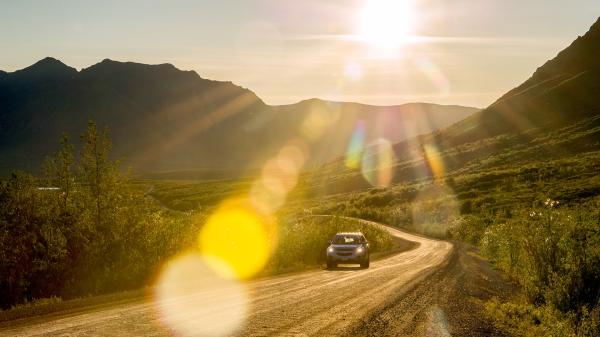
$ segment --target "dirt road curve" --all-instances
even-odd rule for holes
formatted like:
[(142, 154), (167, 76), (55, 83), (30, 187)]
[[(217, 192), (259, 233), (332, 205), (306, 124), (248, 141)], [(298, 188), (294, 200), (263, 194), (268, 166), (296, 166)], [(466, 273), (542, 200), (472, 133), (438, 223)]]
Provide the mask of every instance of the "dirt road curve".
[[(256, 280), (244, 285), (248, 295), (248, 307), (243, 324), (234, 335), (249, 336), (282, 335), (287, 336), (317, 336), (346, 334), (372, 313), (388, 304), (427, 278), (449, 259), (453, 244), (424, 238), (389, 228), (393, 235), (419, 244), (416, 248), (372, 263), (368, 270), (351, 267), (330, 271), (320, 270)], [(145, 300), (132, 303), (122, 304), (76, 314), (28, 319), (8, 326), (2, 325), (0, 336), (97, 336), (167, 336), (171, 333), (160, 324), (155, 311), (156, 305)], [(207, 301), (211, 301), (211, 294), (206, 293), (198, 296), (205, 296)]]

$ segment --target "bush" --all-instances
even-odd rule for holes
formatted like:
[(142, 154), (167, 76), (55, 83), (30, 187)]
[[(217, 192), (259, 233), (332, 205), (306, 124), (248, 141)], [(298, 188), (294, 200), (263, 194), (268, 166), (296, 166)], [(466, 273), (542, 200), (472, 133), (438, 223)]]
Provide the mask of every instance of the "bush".
[(491, 221), (491, 219), (479, 216), (463, 215), (455, 221), (450, 229), (450, 236), (455, 239), (475, 245), (479, 244), (488, 226)]
[[(539, 332), (555, 335), (596, 335), (599, 330), (598, 319), (600, 288), (600, 226), (597, 207), (592, 203), (571, 209), (557, 207), (558, 203), (548, 198), (541, 207), (521, 213), (518, 217), (495, 224), (487, 229), (481, 241), (482, 250), (494, 262), (522, 285), (528, 301), (533, 307), (527, 309), (494, 305), (493, 308), (505, 312), (500, 316), (507, 320), (502, 324), (507, 324), (518, 330), (509, 313), (517, 311), (526, 322), (531, 316), (539, 321), (532, 330), (534, 336)], [(562, 327), (558, 330), (551, 330), (552, 326)]]
[(486, 315), (493, 321), (495, 325), (510, 333), (510, 335), (527, 337), (550, 336), (558, 337), (565, 336), (574, 336), (575, 332), (566, 318), (562, 317), (559, 312), (548, 307), (539, 307), (529, 304), (501, 303), (497, 300), (492, 300), (485, 304)]

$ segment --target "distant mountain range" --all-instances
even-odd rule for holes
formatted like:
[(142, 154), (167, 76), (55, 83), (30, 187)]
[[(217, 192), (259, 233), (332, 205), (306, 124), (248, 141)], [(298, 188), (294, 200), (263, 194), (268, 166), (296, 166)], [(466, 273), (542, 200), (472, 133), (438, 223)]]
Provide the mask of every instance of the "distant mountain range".
[(474, 108), (417, 103), (383, 107), (352, 103), (329, 102), (317, 99), (306, 100), (292, 105), (272, 106), (266, 104), (251, 91), (228, 82), (206, 80), (193, 71), (182, 71), (169, 64), (152, 65), (106, 60), (79, 71), (53, 58), (46, 58), (26, 68), (10, 73), (0, 71), (0, 173), (15, 169), (37, 170), (44, 158), (56, 151), (61, 133), (67, 133), (75, 143), (89, 120), (94, 119), (100, 126), (108, 127), (113, 143), (113, 153), (138, 172), (179, 171), (187, 170), (239, 172), (258, 168), (288, 142), (301, 142), (309, 155), (308, 165), (318, 165), (343, 155), (355, 130), (362, 134), (363, 146), (378, 138), (384, 138), (393, 143), (452, 124), (479, 110)]

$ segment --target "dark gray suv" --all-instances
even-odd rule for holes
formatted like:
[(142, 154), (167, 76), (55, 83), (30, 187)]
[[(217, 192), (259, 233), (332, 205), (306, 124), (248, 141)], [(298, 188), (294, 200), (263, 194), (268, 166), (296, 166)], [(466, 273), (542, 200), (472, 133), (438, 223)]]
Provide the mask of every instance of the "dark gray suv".
[(363, 234), (359, 232), (348, 232), (346, 233), (338, 233), (329, 241), (329, 245), (327, 249), (327, 268), (329, 269), (337, 267), (338, 263), (357, 263), (363, 268), (369, 268), (370, 261), (369, 252), (369, 244)]

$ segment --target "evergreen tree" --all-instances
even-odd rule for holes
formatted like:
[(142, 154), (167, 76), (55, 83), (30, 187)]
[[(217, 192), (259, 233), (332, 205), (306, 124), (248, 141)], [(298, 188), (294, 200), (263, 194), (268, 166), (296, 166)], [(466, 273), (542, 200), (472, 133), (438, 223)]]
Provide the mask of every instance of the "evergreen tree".
[(81, 136), (81, 140), (83, 148), (81, 153), (79, 169), (83, 186), (90, 192), (93, 202), (96, 229), (103, 229), (103, 212), (108, 200), (108, 190), (115, 181), (116, 168), (114, 163), (109, 160), (109, 154), (111, 146), (107, 130), (99, 131), (94, 121), (89, 121), (86, 132)]
[(61, 140), (61, 147), (55, 157), (47, 159), (43, 169), (47, 185), (59, 189), (61, 212), (66, 213), (73, 190), (75, 181), (73, 170), (74, 162), (73, 147), (67, 135), (63, 133)]

